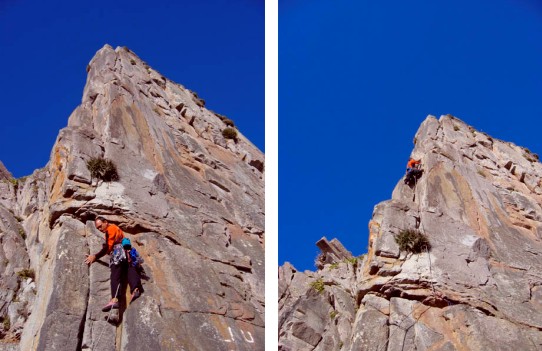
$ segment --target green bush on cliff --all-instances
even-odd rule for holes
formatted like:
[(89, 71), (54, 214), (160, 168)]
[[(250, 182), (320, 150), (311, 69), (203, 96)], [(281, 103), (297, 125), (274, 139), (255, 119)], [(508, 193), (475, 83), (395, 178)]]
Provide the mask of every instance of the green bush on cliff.
[(324, 290), (324, 283), (322, 279), (320, 278), (310, 283), (310, 287), (317, 291), (318, 293), (322, 293)]
[(225, 116), (220, 114), (213, 111), (209, 111), (215, 114), (222, 122), (226, 124), (226, 126), (230, 127), (234, 127), (235, 125), (234, 121), (230, 119)]
[(535, 153), (532, 153), (528, 148), (524, 148), (524, 152), (523, 156), (530, 162), (538, 162), (539, 160), (539, 155)]
[(30, 269), (24, 269), (22, 270), (17, 272), (17, 275), (23, 279), (27, 279), (30, 278), (33, 280), (35, 279), (35, 275), (34, 270)]
[(229, 128), (225, 128), (222, 132), (222, 135), (227, 139), (231, 139), (236, 140), (237, 138), (237, 131), (233, 128), (227, 127)]
[(401, 230), (399, 234), (395, 236), (395, 240), (398, 245), (400, 250), (409, 252), (414, 253), (420, 253), (424, 250), (430, 250), (431, 246), (427, 238), (424, 234), (417, 230), (409, 229), (404, 229), (406, 230)]
[(10, 319), (9, 316), (5, 315), (7, 316), (2, 317), (2, 322), (4, 331), (9, 331), (9, 330), (11, 327)]
[(107, 182), (114, 181), (119, 179), (116, 167), (114, 163), (110, 160), (102, 158), (92, 158), (87, 161), (86, 165), (91, 174), (91, 178), (96, 178)]
[(225, 117), (221, 120), (228, 126), (233, 127), (235, 126), (234, 121), (226, 117)]
[(358, 259), (356, 257), (353, 257), (345, 259), (345, 261), (353, 265), (354, 267), (357, 263)]

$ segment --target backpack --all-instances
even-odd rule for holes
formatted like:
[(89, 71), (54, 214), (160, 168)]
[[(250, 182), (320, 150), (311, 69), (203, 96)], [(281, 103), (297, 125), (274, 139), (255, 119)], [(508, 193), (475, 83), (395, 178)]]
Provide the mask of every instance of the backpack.
[(143, 258), (142, 258), (134, 247), (133, 248), (130, 241), (128, 238), (124, 238), (121, 243), (126, 255), (129, 264), (135, 267), (140, 267), (143, 262)]

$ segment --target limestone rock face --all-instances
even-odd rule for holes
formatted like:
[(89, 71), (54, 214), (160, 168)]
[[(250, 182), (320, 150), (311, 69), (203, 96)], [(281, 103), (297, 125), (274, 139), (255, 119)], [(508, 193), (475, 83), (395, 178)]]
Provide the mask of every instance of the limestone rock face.
[[(264, 155), (238, 131), (236, 139), (225, 139), (222, 132), (232, 121), (204, 108), (204, 101), (188, 89), (165, 78), (126, 48), (112, 48), (106, 44), (88, 64), (88, 76), (81, 103), (69, 117), (68, 126), (60, 131), (46, 167), (23, 179), (15, 180), (0, 163), (0, 316), (11, 321), (3, 324), (2, 338), (18, 343), (17, 350), (264, 350)], [(108, 255), (89, 267), (84, 263), (86, 255), (98, 252), (104, 236), (94, 228), (93, 217), (101, 215), (121, 227), (144, 259), (143, 295), (127, 307), (129, 291), (121, 290), (121, 307), (118, 313), (119, 323), (109, 323), (100, 308), (110, 300)], [(109, 158), (116, 166), (119, 180), (107, 182), (92, 177), (86, 164), (92, 158)]]
[[(537, 156), (526, 149), (491, 137), (474, 129), (456, 118), (448, 115), (437, 119), (430, 115), (421, 125), (416, 135), (412, 157), (422, 161), (424, 174), (411, 188), (401, 180), (394, 189), (392, 199), (378, 204), (369, 223), (369, 252), (358, 259), (325, 264), (316, 272), (298, 272), (289, 263), (279, 269), (279, 350), (437, 350), (442, 351), (465, 350), (542, 350), (542, 166)], [(417, 230), (428, 238), (431, 249), (415, 253), (401, 252), (394, 236), (407, 229)]]

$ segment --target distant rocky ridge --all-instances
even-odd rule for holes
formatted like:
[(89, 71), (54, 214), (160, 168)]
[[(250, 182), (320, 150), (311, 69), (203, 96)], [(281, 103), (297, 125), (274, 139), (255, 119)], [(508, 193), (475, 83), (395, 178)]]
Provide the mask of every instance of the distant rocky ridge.
[[(264, 350), (264, 155), (238, 131), (236, 137), (227, 140), (222, 133), (235, 122), (204, 108), (205, 102), (193, 92), (167, 79), (126, 48), (115, 48), (107, 45), (98, 51), (87, 67), (88, 76), (81, 103), (69, 117), (68, 126), (60, 131), (48, 164), (28, 177), (15, 180), (0, 162), (0, 308), (1, 350)], [(94, 228), (92, 220), (97, 215), (102, 215), (125, 231), (145, 260), (144, 294), (130, 306), (121, 305), (119, 326), (106, 323), (101, 307), (110, 299), (108, 256), (88, 268), (83, 262), (87, 254), (98, 251), (104, 236)], [(92, 178), (85, 162), (95, 157), (112, 160), (117, 166), (119, 181), (107, 182)]]
[[(340, 254), (329, 255), (330, 242), (323, 238), (318, 246), (323, 249), (316, 272), (298, 272), (289, 262), (279, 268), (279, 350), (450, 351), (478, 350), (505, 351), (514, 350), (533, 351), (542, 349), (542, 168), (537, 155), (525, 148), (490, 137), (448, 114), (437, 119), (430, 115), (421, 125), (415, 137), (412, 157), (422, 160), (424, 173), (415, 186), (409, 187), (400, 180), (393, 191), (392, 199), (378, 204), (369, 223), (369, 249), (367, 254), (356, 258), (343, 248)], [(431, 248), (417, 254), (401, 252), (394, 238), (405, 229), (417, 230), (428, 237)]]

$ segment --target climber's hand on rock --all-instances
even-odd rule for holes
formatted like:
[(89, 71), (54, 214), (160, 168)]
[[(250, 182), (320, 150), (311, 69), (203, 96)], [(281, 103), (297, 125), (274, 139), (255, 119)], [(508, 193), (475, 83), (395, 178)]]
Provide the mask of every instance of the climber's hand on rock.
[(87, 255), (87, 258), (85, 259), (85, 263), (89, 265), (91, 265), (96, 259), (95, 255)]

